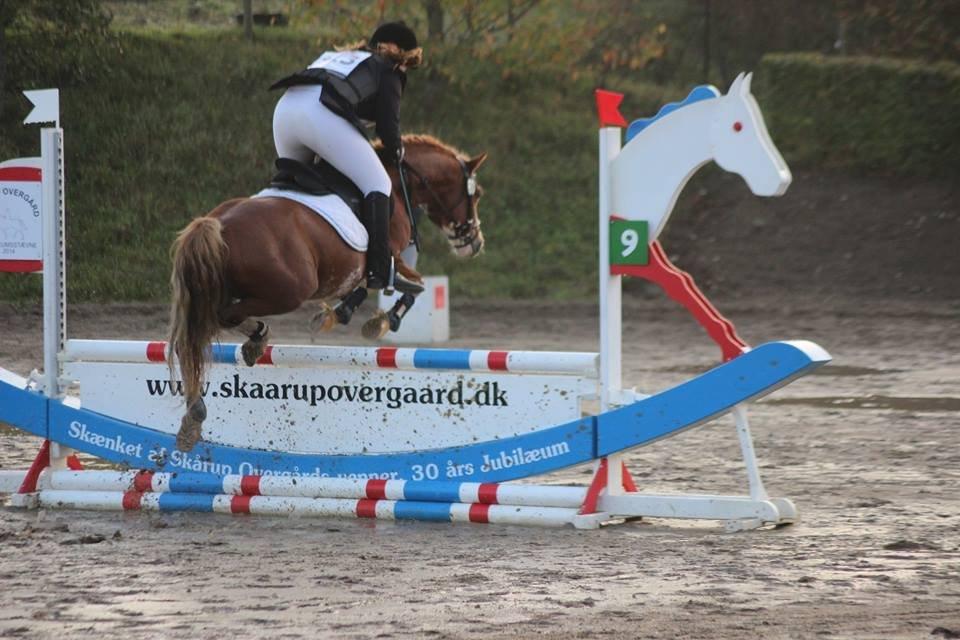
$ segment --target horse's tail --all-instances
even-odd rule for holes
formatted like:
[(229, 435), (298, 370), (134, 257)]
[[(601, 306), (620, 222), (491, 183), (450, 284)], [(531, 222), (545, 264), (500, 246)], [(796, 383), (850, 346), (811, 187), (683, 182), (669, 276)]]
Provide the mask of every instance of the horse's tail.
[(204, 216), (194, 220), (180, 232), (171, 249), (173, 267), (171, 277), (172, 297), (169, 336), (170, 353), (168, 360), (172, 380), (174, 373), (174, 354), (179, 361), (184, 393), (188, 409), (200, 397), (206, 368), (205, 352), (220, 328), (218, 313), (226, 299), (225, 268), (228, 249), (222, 237), (220, 220)]

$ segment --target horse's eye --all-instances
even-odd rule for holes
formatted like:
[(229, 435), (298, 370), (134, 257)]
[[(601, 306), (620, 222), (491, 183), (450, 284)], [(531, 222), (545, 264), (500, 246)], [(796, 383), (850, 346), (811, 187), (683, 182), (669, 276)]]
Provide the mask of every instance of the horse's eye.
[(743, 126), (741, 122), (737, 121), (733, 124), (733, 129), (734, 131), (739, 133), (743, 128)]

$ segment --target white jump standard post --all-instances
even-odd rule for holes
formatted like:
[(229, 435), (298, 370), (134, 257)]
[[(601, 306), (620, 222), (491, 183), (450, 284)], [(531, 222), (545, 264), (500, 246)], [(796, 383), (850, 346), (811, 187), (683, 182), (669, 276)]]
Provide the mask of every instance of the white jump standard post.
[[(38, 163), (33, 159), (6, 162), (2, 164), (35, 165), (39, 167), (41, 179), (40, 208), (41, 251), (40, 255), (43, 284), (43, 373), (33, 372), (31, 378), (48, 398), (63, 398), (58, 357), (66, 342), (65, 180), (63, 138), (63, 130), (60, 125), (59, 89), (48, 89), (23, 92), (35, 106), (24, 120), (24, 124), (53, 123), (53, 127), (41, 128), (41, 156)], [(52, 469), (65, 469), (76, 466), (75, 451), (56, 442), (48, 441), (44, 446), (43, 453)], [(19, 270), (16, 266), (12, 269), (4, 268), (4, 261), (0, 258), (0, 271)], [(15, 506), (21, 501), (18, 494), (11, 499)]]
[[(749, 93), (750, 75), (739, 75), (726, 99), (712, 86), (697, 87), (683, 102), (666, 105), (655, 117), (633, 123), (628, 133), (628, 141), (645, 130), (654, 138), (666, 136), (668, 114), (688, 105), (696, 105), (696, 117), (710, 126), (711, 136), (703, 134), (700, 127), (684, 127), (682, 134), (687, 138), (676, 142), (683, 150), (661, 155), (648, 153), (658, 147), (639, 147), (635, 141), (627, 153), (621, 154), (621, 127), (628, 126), (618, 109), (623, 95), (598, 89), (596, 97), (600, 128), (599, 138), (600, 338), (601, 370), (600, 396), (601, 410), (636, 399), (621, 391), (622, 275), (645, 277), (663, 286), (669, 295), (686, 306), (722, 348), (726, 360), (735, 357), (748, 349), (725, 318), (710, 304), (689, 277), (669, 263), (656, 240), (688, 179), (709, 159), (722, 156), (726, 169), (740, 172), (758, 195), (782, 195), (792, 178), (778, 151), (769, 141), (759, 110)], [(796, 507), (787, 499), (770, 499), (763, 486), (752, 442), (746, 408), (740, 404), (732, 410), (747, 472), (750, 500), (777, 505), (780, 524), (796, 520)], [(603, 505), (621, 514), (633, 506), (645, 511), (656, 508), (657, 498), (640, 508), (645, 496), (624, 493), (624, 466), (617, 455), (598, 471), (607, 473)], [(728, 123), (734, 138), (744, 131), (744, 122), (753, 129), (756, 142), (722, 152), (712, 131)], [(688, 500), (671, 500), (671, 504), (696, 512), (703, 506), (713, 507), (727, 498), (710, 497), (710, 505)], [(757, 518), (727, 521), (728, 529), (753, 528), (764, 524)], [(694, 158), (672, 169), (666, 156)], [(615, 203), (630, 203), (625, 211), (617, 211)], [(611, 228), (616, 224), (621, 237), (611, 237)], [(721, 337), (714, 334), (718, 325), (723, 328)], [(619, 255), (610, 254), (613, 246)], [(693, 150), (704, 145), (704, 151)]]

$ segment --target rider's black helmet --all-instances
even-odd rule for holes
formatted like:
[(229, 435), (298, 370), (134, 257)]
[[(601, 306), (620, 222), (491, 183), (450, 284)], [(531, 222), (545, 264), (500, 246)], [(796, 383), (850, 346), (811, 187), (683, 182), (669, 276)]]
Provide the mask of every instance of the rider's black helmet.
[(392, 43), (404, 50), (411, 51), (418, 48), (418, 43), (415, 33), (402, 21), (384, 23), (379, 26), (372, 35), (368, 43), (369, 47), (375, 49), (378, 44), (383, 43)]

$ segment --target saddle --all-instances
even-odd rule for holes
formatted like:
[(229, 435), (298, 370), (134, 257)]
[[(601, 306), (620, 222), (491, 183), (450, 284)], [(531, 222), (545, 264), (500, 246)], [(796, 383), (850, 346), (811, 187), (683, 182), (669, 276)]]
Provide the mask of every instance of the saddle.
[(360, 217), (363, 198), (361, 190), (346, 176), (336, 169), (326, 161), (321, 159), (309, 165), (290, 158), (278, 158), (275, 162), (277, 172), (272, 178), (270, 186), (277, 189), (297, 191), (314, 195), (338, 195), (358, 217)]

